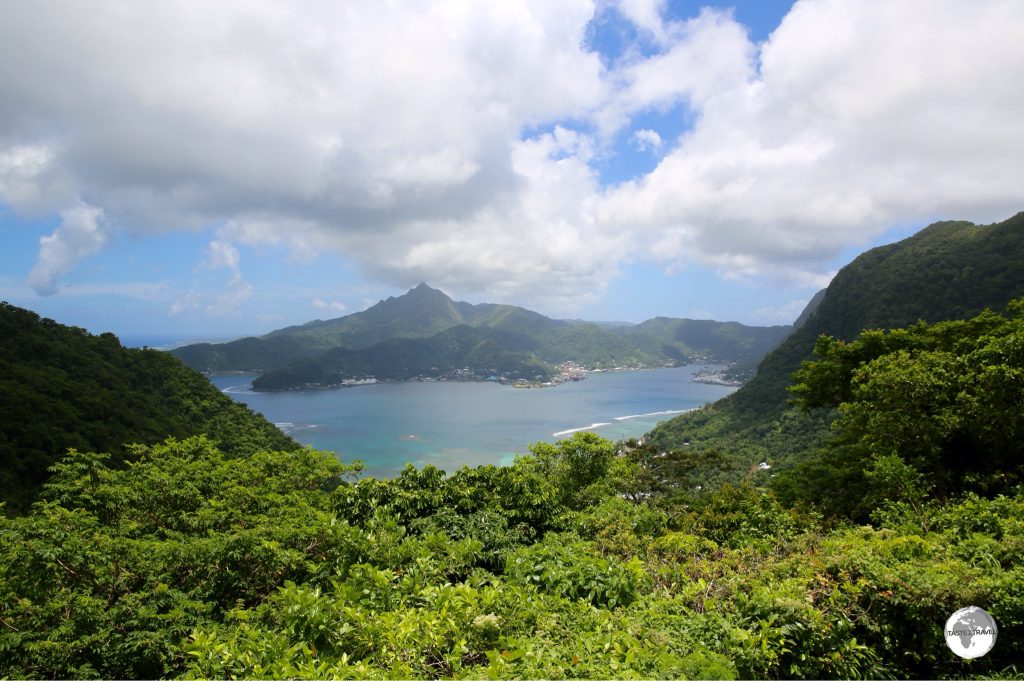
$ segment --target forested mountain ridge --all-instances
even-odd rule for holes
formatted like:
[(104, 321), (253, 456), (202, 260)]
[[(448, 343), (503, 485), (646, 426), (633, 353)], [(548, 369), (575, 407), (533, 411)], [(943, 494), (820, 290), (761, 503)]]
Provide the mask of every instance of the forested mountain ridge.
[(204, 377), (164, 352), (123, 348), (114, 334), (91, 335), (83, 329), (69, 327), (6, 303), (0, 303), (0, 501), (6, 501), (10, 510), (21, 510), (31, 501), (48, 474), (47, 469), (70, 448), (111, 453), (118, 461), (128, 443), (154, 444), (170, 436), (209, 435), (230, 456), (248, 454), (259, 449), (291, 449), (299, 446), (267, 420), (223, 394)]
[(251, 337), (220, 344), (203, 343), (175, 349), (171, 351), (190, 367), (205, 371), (267, 371), (281, 368), (291, 363), (312, 358), (324, 351), (337, 348), (360, 350), (391, 340), (426, 338), (460, 325), (484, 328), (501, 328), (511, 335), (527, 330), (534, 335), (542, 330), (565, 327), (570, 325), (525, 309), (507, 305), (483, 304), (476, 305), (454, 301), (438, 290), (421, 283), (403, 295), (383, 300), (365, 310), (330, 320), (317, 320), (301, 325), (282, 328), (260, 337)]
[[(258, 371), (267, 373), (257, 384), (276, 389), (329, 385), (367, 375), (392, 380), (445, 375), (445, 366), (471, 369), (478, 375), (549, 376), (558, 364), (571, 361), (594, 368), (673, 365), (704, 358), (727, 363), (755, 361), (784, 337), (789, 326), (753, 327), (731, 322), (658, 318), (636, 325), (607, 325), (557, 320), (517, 306), (458, 302), (423, 283), (405, 294), (382, 301), (364, 311), (333, 320), (319, 321), (278, 330), (259, 338), (247, 338), (223, 344), (198, 344), (171, 351), (188, 365), (203, 371)], [(469, 337), (486, 344), (470, 356), (474, 347), (462, 347)], [(485, 356), (499, 360), (493, 366), (479, 362)], [(448, 349), (438, 357), (438, 348)]]
[(823, 295), (816, 296), (815, 307), (779, 346), (767, 354), (758, 366), (757, 375), (737, 392), (701, 410), (664, 422), (651, 433), (651, 443), (664, 449), (676, 449), (686, 442), (713, 449), (733, 462), (726, 467), (744, 472), (750, 464), (766, 459), (801, 458), (808, 448), (817, 447), (835, 413), (827, 409), (803, 413), (788, 407), (793, 372), (810, 359), (818, 337), (824, 334), (842, 340), (852, 340), (864, 329), (902, 328), (919, 320), (937, 321), (967, 318), (987, 308), (1002, 311), (1011, 299), (1024, 296), (1024, 212), (1000, 223), (982, 226), (966, 222), (939, 222), (904, 240), (867, 251), (839, 271)]
[(376, 380), (405, 380), (413, 377), (430, 378), (450, 377), (458, 372), (468, 372), (467, 376), (477, 377), (500, 376), (502, 380), (544, 381), (551, 377), (551, 369), (529, 353), (506, 350), (497, 343), (504, 338), (493, 329), (459, 325), (423, 339), (394, 338), (367, 348), (353, 349), (339, 347), (327, 350), (313, 357), (299, 360), (285, 367), (267, 372), (252, 382), (255, 390), (277, 390), (304, 387), (336, 385), (347, 379), (372, 378)]
[[(1011, 299), (1024, 296), (1024, 212), (1001, 223), (981, 226), (968, 222), (942, 222), (936, 223), (899, 242), (869, 250), (840, 270), (829, 286), (813, 314), (772, 352), (765, 356), (750, 387), (730, 397), (745, 410), (766, 405), (776, 409), (786, 398), (785, 387), (802, 361), (808, 359), (818, 336), (824, 334), (849, 341), (866, 329), (902, 328), (918, 321), (932, 322), (968, 318), (987, 308), (1001, 311)], [(773, 388), (774, 399), (766, 399), (762, 386)]]
[(203, 371), (266, 371), (282, 367), (292, 362), (312, 357), (322, 351), (337, 347), (356, 349), (367, 347), (394, 338), (420, 338), (429, 336), (478, 316), (473, 306), (455, 303), (441, 292), (421, 284), (404, 295), (383, 300), (363, 311), (330, 320), (318, 320), (273, 331), (261, 337), (251, 337), (220, 344), (202, 343), (175, 349), (171, 352), (190, 367)]

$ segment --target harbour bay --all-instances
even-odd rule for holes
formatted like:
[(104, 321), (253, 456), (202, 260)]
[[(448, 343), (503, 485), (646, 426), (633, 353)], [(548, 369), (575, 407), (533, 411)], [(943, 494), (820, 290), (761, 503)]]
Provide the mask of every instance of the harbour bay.
[(589, 430), (612, 440), (641, 436), (661, 421), (725, 396), (736, 388), (693, 382), (694, 376), (718, 367), (694, 364), (676, 368), (591, 373), (587, 379), (544, 389), (525, 389), (485, 382), (397, 382), (330, 390), (261, 392), (251, 391), (252, 374), (212, 375), (215, 386), (266, 417), (302, 444), (333, 452), (343, 461), (363, 460), (368, 475), (389, 477), (397, 474), (408, 462), (416, 466), (433, 465), (450, 473), (464, 465), (509, 464), (517, 454), (527, 454), (530, 442), (558, 440), (580, 430)]

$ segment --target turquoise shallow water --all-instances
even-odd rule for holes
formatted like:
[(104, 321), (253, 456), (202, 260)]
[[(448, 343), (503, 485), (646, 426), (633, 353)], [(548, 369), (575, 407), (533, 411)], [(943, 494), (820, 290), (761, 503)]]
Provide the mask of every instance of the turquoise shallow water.
[(676, 413), (701, 406), (731, 393), (733, 388), (691, 382), (694, 374), (708, 366), (694, 365), (679, 368), (590, 374), (586, 380), (543, 389), (519, 389), (494, 383), (428, 382), (387, 383), (330, 390), (257, 394), (249, 388), (254, 375), (213, 376), (211, 381), (235, 399), (252, 407), (302, 443), (335, 452), (343, 462), (361, 458), (367, 466), (367, 475), (394, 476), (408, 462), (420, 467), (429, 463), (450, 472), (464, 465), (508, 464), (516, 454), (528, 453), (527, 446), (534, 441), (554, 441), (578, 429), (587, 429), (614, 440), (639, 436)]

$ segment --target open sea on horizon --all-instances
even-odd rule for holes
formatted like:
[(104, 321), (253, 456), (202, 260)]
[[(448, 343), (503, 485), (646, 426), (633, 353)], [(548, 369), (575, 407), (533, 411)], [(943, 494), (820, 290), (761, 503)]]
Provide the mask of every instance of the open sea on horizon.
[(419, 467), (430, 464), (452, 473), (463, 465), (510, 464), (515, 455), (528, 453), (528, 444), (539, 441), (553, 442), (579, 430), (589, 430), (613, 440), (639, 436), (651, 430), (658, 422), (730, 394), (735, 388), (692, 382), (698, 371), (719, 368), (706, 365), (691, 365), (669, 369), (592, 373), (585, 380), (542, 389), (524, 389), (492, 383), (464, 382), (415, 382), (387, 383), (327, 390), (261, 393), (250, 390), (255, 374), (213, 375), (211, 381), (231, 397), (260, 413), (303, 444), (334, 452), (341, 461), (363, 460), (367, 475), (382, 477), (396, 476), (407, 462)]

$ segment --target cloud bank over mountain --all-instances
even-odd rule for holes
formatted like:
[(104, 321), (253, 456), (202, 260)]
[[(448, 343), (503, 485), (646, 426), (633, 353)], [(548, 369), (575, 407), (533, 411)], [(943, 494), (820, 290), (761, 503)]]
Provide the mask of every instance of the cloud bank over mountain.
[[(208, 250), (196, 262), (228, 271), (222, 306), (253, 293), (239, 271), (239, 245), (267, 244), (299, 259), (327, 251), (394, 287), (425, 281), (457, 291), (487, 291), (497, 299), (580, 301), (599, 295), (623, 262), (648, 261), (660, 267), (711, 266), (725, 277), (766, 277), (820, 286), (831, 274), (822, 263), (898, 223), (948, 216), (990, 222), (1020, 210), (1024, 184), (1024, 51), (1024, 3), (840, 0), (797, 2), (770, 39), (758, 45), (728, 11), (709, 10), (675, 21), (659, 2), (571, 2), (430, 3), (137, 3), (17, 2), (6, 4), (0, 33), (0, 202), (20, 217), (61, 216), (59, 224), (42, 242), (27, 282), (40, 294), (53, 294), (74, 266), (120, 236), (214, 229)], [(624, 146), (655, 155), (653, 168), (639, 168), (625, 181), (603, 181), (599, 167), (614, 162)], [(602, 20), (628, 25), (632, 42), (613, 53), (594, 39), (593, 27)], [(644, 118), (653, 112), (685, 118), (682, 135), (656, 130)], [(177, 301), (178, 312), (200, 305), (192, 290)]]

